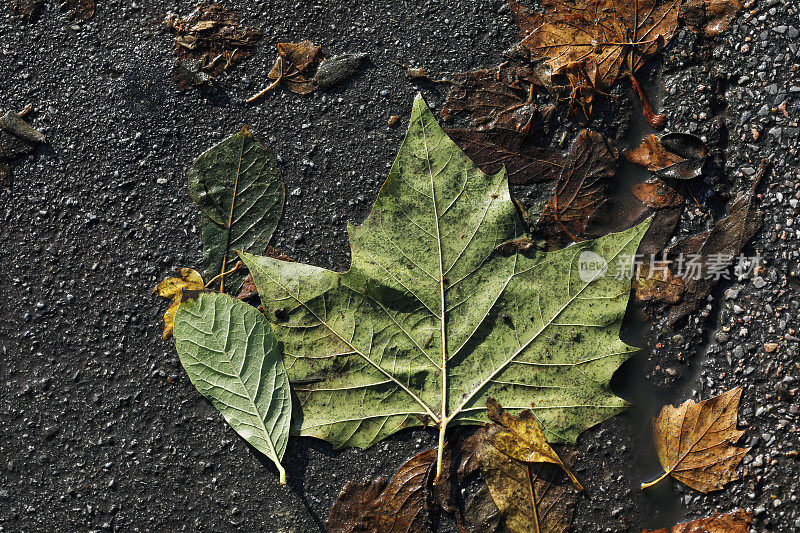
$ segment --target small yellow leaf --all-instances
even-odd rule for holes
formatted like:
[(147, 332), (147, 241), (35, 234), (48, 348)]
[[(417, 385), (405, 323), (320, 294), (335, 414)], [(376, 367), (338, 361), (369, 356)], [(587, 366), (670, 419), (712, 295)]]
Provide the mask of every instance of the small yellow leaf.
[(180, 277), (171, 277), (162, 281), (153, 291), (162, 297), (172, 299), (172, 302), (169, 308), (165, 313), (164, 318), (165, 327), (162, 335), (162, 339), (168, 339), (172, 334), (175, 315), (182, 300), (184, 290), (188, 290), (199, 291), (204, 290), (205, 286), (201, 275), (196, 271), (190, 268), (181, 268), (176, 270), (176, 274)]
[(506, 412), (495, 398), (489, 397), (487, 401), (487, 413), (489, 418), (497, 424), (489, 427), (487, 439), (495, 448), (516, 460), (526, 463), (551, 463), (561, 467), (569, 477), (577, 490), (583, 491), (583, 487), (571, 471), (566, 467), (553, 448), (548, 444), (544, 433), (538, 421), (530, 410), (522, 410), (517, 417)]

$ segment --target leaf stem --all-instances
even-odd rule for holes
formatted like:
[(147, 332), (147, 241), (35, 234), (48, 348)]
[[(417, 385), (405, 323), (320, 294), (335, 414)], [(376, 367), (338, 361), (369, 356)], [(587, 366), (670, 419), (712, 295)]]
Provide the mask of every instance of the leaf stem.
[(279, 483), (282, 485), (286, 485), (287, 482), (286, 477), (286, 472), (285, 470), (279, 462), (276, 463), (276, 464), (279, 474)]
[(437, 453), (437, 468), (435, 481), (439, 480), (443, 470), (442, 464), (443, 460), (443, 455), (445, 440), (445, 433), (447, 425), (450, 419), (443, 418), (440, 423), (438, 448)]
[(670, 474), (666, 472), (663, 475), (653, 481), (641, 484), (641, 489), (644, 490), (651, 487), (655, 485), (665, 478)]
[(530, 495), (531, 497), (535, 523), (536, 527), (536, 533), (541, 533), (540, 522), (538, 514), (538, 510), (535, 493), (535, 488), (533, 482), (530, 464), (526, 464), (528, 486)]
[(247, 100), (246, 103), (251, 103), (258, 99), (278, 85), (282, 78), (279, 77), (273, 82), (268, 86)]

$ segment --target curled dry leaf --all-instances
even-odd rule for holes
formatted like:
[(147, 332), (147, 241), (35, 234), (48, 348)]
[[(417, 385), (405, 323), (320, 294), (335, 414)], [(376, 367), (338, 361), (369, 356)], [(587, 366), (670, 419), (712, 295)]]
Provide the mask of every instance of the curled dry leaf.
[(688, 522), (678, 524), (674, 526), (655, 530), (644, 530), (643, 533), (750, 533), (750, 524), (752, 520), (751, 514), (743, 509), (740, 509), (726, 514), (716, 513), (709, 517)]
[(486, 422), (484, 397), (491, 394), (510, 410), (532, 405), (550, 442), (574, 442), (580, 431), (610, 417), (627, 406), (607, 388), (612, 375), (633, 350), (617, 336), (630, 291), (630, 282), (609, 276), (583, 281), (578, 276), (577, 256), (587, 249), (606, 259), (611, 270), (618, 268), (621, 256), (634, 254), (648, 223), (557, 252), (505, 255), (493, 252), (497, 244), (525, 237), (524, 227), (511, 200), (505, 172), (486, 176), (445, 134), (420, 96), (415, 99), (409, 128), (395, 162), (366, 222), (350, 229), (352, 258), (350, 270), (340, 273), (309, 265), (240, 253), (253, 276), (268, 319), (276, 324), (275, 331), (286, 348), (287, 365), (293, 383), (309, 382), (295, 389), (302, 412), (294, 432), (327, 440), (336, 447), (349, 446), (367, 447), (404, 428), (421, 425), (424, 418), (439, 426), (439, 450), (443, 450), (448, 428)]
[(166, 27), (176, 34), (174, 50), (176, 57), (183, 62), (195, 60), (200, 64), (196, 70), (215, 76), (252, 55), (252, 47), (262, 36), (262, 32), (258, 28), (243, 26), (234, 13), (218, 4), (202, 3), (191, 14), (184, 18), (174, 13), (168, 14), (165, 20)]
[(680, 12), (680, 17), (683, 21), (694, 33), (704, 35), (708, 37), (715, 37), (721, 35), (735, 19), (744, 4), (738, 0), (684, 0)]
[(764, 159), (750, 188), (736, 196), (728, 205), (728, 215), (718, 220), (710, 230), (686, 237), (666, 249), (670, 258), (685, 258), (696, 257), (699, 268), (690, 275), (683, 276), (686, 288), (683, 299), (669, 311), (669, 324), (674, 324), (705, 303), (707, 297), (719, 281), (719, 277), (710, 272), (710, 265), (717, 265), (721, 262), (730, 266), (755, 234), (760, 230), (763, 220), (762, 214), (754, 204), (756, 190), (769, 168), (769, 162)]
[(400, 467), (388, 484), (382, 477), (370, 483), (347, 483), (332, 508), (326, 523), (326, 530), (330, 533), (379, 532), (423, 533), (432, 531), (432, 519), (443, 508), (449, 508), (447, 501), (450, 492), (449, 475), (442, 477), (435, 485), (437, 450), (429, 450), (416, 455)]
[(516, 416), (505, 411), (496, 399), (489, 397), (487, 401), (487, 415), (495, 424), (487, 427), (487, 442), (510, 457), (524, 463), (549, 463), (554, 464), (562, 468), (578, 491), (583, 491), (583, 487), (574, 475), (564, 464), (555, 451), (548, 443), (539, 422), (530, 410), (524, 409)]
[(530, 13), (515, 1), (511, 0), (512, 11), (525, 37), (516, 47), (514, 55), (526, 54), (531, 61), (543, 60), (547, 66), (548, 79), (543, 80), (546, 85), (556, 88), (559, 84), (568, 86), (571, 103), (582, 107), (588, 117), (595, 93), (605, 93), (618, 79), (629, 78), (641, 99), (645, 115), (649, 122), (656, 127), (663, 126), (664, 117), (654, 114), (634, 76), (646, 59), (656, 53), (671, 40), (677, 29), (681, 0), (635, 0), (626, 4), (609, 0), (543, 0), (544, 14)]
[(607, 192), (616, 169), (618, 158), (618, 151), (599, 133), (582, 130), (571, 146), (553, 195), (541, 215), (537, 224), (538, 229), (547, 235), (548, 241), (552, 246), (560, 247), (569, 243), (584, 240), (590, 218), (607, 200)]
[(201, 291), (205, 290), (205, 286), (202, 276), (196, 271), (190, 268), (181, 268), (176, 270), (177, 277), (166, 278), (152, 291), (162, 297), (171, 299), (172, 301), (170, 306), (164, 315), (164, 330), (162, 334), (162, 339), (166, 339), (172, 336), (175, 316), (180, 303), (188, 296), (196, 296), (197, 291)]
[(704, 165), (708, 157), (708, 147), (697, 137), (692, 135), (680, 133), (671, 133), (660, 137), (651, 134), (644, 139), (640, 146), (632, 150), (628, 150), (623, 153), (628, 161), (645, 167), (654, 172), (660, 177), (685, 180), (700, 176)]
[(726, 484), (739, 478), (735, 468), (750, 449), (735, 446), (745, 430), (737, 430), (737, 417), (742, 388), (738, 387), (715, 397), (701, 402), (689, 400), (677, 407), (665, 405), (653, 423), (653, 437), (659, 460), (666, 473), (654, 481), (642, 484), (642, 489), (652, 486), (668, 476), (672, 477), (695, 489), (705, 493), (721, 489)]
[(505, 167), (508, 173), (509, 181), (516, 184), (556, 180), (564, 167), (564, 159), (560, 152), (549, 147), (536, 146), (523, 134), (507, 129), (473, 130), (452, 129), (447, 131), (448, 135), (484, 173), (493, 174)]

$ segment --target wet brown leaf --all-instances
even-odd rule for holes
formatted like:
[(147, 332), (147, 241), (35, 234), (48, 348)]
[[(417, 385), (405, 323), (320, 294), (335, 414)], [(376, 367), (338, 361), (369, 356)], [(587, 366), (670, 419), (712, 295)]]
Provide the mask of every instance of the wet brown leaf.
[(554, 193), (537, 224), (538, 229), (546, 234), (551, 246), (559, 247), (574, 241), (584, 240), (588, 223), (593, 214), (606, 202), (608, 189), (616, 169), (618, 158), (618, 151), (599, 133), (583, 130), (571, 146)]
[(708, 37), (715, 37), (721, 35), (730, 25), (734, 20), (743, 6), (742, 2), (735, 0), (684, 0), (679, 16), (694, 33), (704, 35)]
[(669, 315), (669, 324), (674, 324), (701, 306), (705, 305), (706, 299), (720, 279), (710, 270), (710, 266), (717, 262), (724, 259), (730, 262), (731, 266), (750, 240), (762, 227), (762, 214), (754, 204), (756, 190), (769, 168), (769, 164), (765, 159), (762, 163), (750, 189), (736, 196), (728, 205), (728, 215), (718, 220), (710, 230), (686, 237), (666, 249), (667, 253), (674, 262), (681, 258), (696, 258), (700, 268), (694, 272), (688, 272), (688, 267), (684, 265), (687, 275), (676, 274), (683, 278), (686, 288), (682, 301), (671, 309)]
[(679, 524), (668, 528), (663, 528), (656, 530), (644, 530), (643, 533), (750, 533), (751, 514), (741, 508), (737, 510), (726, 514), (717, 513), (709, 517)]
[(647, 58), (656, 53), (671, 40), (677, 30), (679, 9), (682, 0), (636, 0), (627, 3), (610, 0), (543, 0), (544, 14), (531, 13), (516, 2), (511, 0), (511, 7), (524, 37), (511, 55), (527, 54), (530, 61), (543, 60), (547, 66), (547, 77), (542, 81), (548, 86), (559, 89), (562, 94), (567, 90), (571, 103), (582, 108), (588, 117), (591, 112), (594, 95), (605, 93), (618, 79), (629, 78), (640, 96), (646, 117), (655, 126), (662, 126), (664, 117), (653, 113), (634, 77)]
[(262, 36), (262, 32), (258, 28), (243, 26), (234, 13), (218, 4), (203, 3), (184, 19), (173, 13), (166, 16), (165, 25), (176, 34), (174, 50), (176, 56), (181, 62), (197, 61), (199, 65), (198, 70), (214, 77), (252, 55), (252, 48)]
[(692, 135), (680, 133), (670, 133), (660, 138), (654, 135), (650, 135), (645, 138), (639, 147), (625, 151), (624, 155), (628, 161), (645, 167), (662, 177), (685, 180), (700, 176), (704, 164), (708, 156), (708, 150), (705, 144), (698, 138)]
[(564, 159), (560, 152), (549, 147), (536, 146), (523, 134), (508, 129), (476, 130), (446, 129), (448, 135), (482, 171), (488, 174), (494, 174), (505, 167), (508, 173), (509, 181), (518, 184), (546, 181), (557, 179), (561, 172), (564, 164)]
[(722, 489), (724, 485), (739, 478), (735, 469), (749, 449), (735, 446), (745, 431), (737, 429), (737, 417), (742, 388), (738, 387), (701, 403), (688, 400), (677, 407), (665, 405), (653, 423), (653, 437), (659, 460), (666, 473), (654, 481), (642, 484), (643, 490), (670, 476), (697, 490), (706, 493), (710, 491)]
[(517, 417), (505, 411), (496, 399), (489, 397), (487, 401), (487, 415), (495, 424), (487, 427), (487, 442), (497, 449), (512, 458), (525, 463), (547, 463), (554, 464), (562, 468), (578, 491), (583, 491), (583, 487), (571, 471), (566, 467), (553, 448), (548, 444), (544, 433), (538, 421), (530, 410), (526, 409), (520, 411)]
[(657, 302), (661, 301), (673, 304), (679, 302), (685, 289), (683, 281), (672, 273), (669, 269), (663, 270), (651, 270), (649, 264), (645, 263), (640, 268), (637, 276), (632, 283), (632, 287), (636, 300), (640, 302)]
[(603, 235), (627, 229), (636, 225), (651, 217), (653, 218), (649, 228), (641, 242), (638, 252), (649, 258), (651, 254), (659, 254), (669, 242), (679, 221), (684, 203), (683, 197), (674, 189), (657, 177), (647, 182), (634, 184), (629, 191), (614, 195), (592, 217), (587, 228), (587, 235)]
[(167, 339), (172, 335), (175, 316), (179, 305), (183, 300), (185, 295), (184, 291), (202, 291), (206, 289), (201, 275), (196, 271), (190, 268), (181, 268), (176, 270), (177, 277), (166, 278), (152, 291), (162, 297), (171, 299), (172, 301), (170, 306), (164, 315), (164, 320), (165, 326), (162, 335), (162, 339)]
[(516, 74), (507, 68), (479, 70), (454, 74), (451, 81), (452, 87), (441, 112), (442, 118), (449, 119), (459, 113), (470, 113), (475, 127), (479, 131), (497, 128), (507, 129), (526, 134), (538, 129), (547, 130), (554, 108), (550, 107), (540, 110), (533, 100), (533, 86), (513, 78)]
[[(488, 443), (488, 428), (481, 428), (471, 437), (478, 441), (476, 448), (480, 463), (481, 471), (493, 500), (503, 522), (501, 530), (516, 533), (566, 533), (569, 529), (572, 519), (573, 507), (578, 494), (560, 467), (549, 464), (538, 464), (524, 463), (512, 458)], [(479, 500), (474, 505), (476, 518), (484, 522), (493, 523), (491, 506)], [(567, 466), (573, 464), (575, 459), (574, 450), (569, 449), (561, 454)]]
[(78, 21), (90, 19), (94, 15), (96, 7), (95, 0), (59, 0), (59, 7), (63, 10), (67, 10), (67, 18), (78, 20)]
[[(434, 480), (436, 473), (437, 450), (427, 450), (412, 458), (399, 468), (387, 485), (381, 478), (371, 483), (358, 484), (348, 483), (333, 506), (325, 527), (329, 533), (374, 532), (421, 533), (430, 532), (432, 528), (432, 517), (442, 509), (451, 508), (447, 500), (450, 492), (449, 472), (445, 472), (435, 485)], [(444, 464), (450, 463), (449, 454)]]

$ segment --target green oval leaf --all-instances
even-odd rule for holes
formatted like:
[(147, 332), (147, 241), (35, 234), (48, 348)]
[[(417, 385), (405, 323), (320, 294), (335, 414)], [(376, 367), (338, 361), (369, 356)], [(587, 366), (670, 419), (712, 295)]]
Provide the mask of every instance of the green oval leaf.
[(193, 384), (220, 411), (227, 422), (249, 443), (272, 460), (279, 470), (281, 483), (285, 484), (285, 472), (280, 463), (287, 445), (291, 412), (290, 386), (275, 336), (263, 315), (251, 306), (223, 294), (208, 293), (199, 295), (197, 300), (183, 303), (179, 306), (174, 323), (174, 334), (178, 355)]
[[(238, 133), (226, 139), (200, 156), (189, 174), (189, 189), (191, 197), (203, 214), (202, 229), (204, 279), (211, 279), (232, 268), (237, 258), (234, 249), (248, 250), (254, 253), (264, 253), (282, 214), (285, 192), (276, 158), (245, 127)], [(243, 279), (242, 273), (227, 274), (228, 286), (232, 291), (238, 289)], [(221, 276), (220, 287), (224, 290), (226, 276)]]

